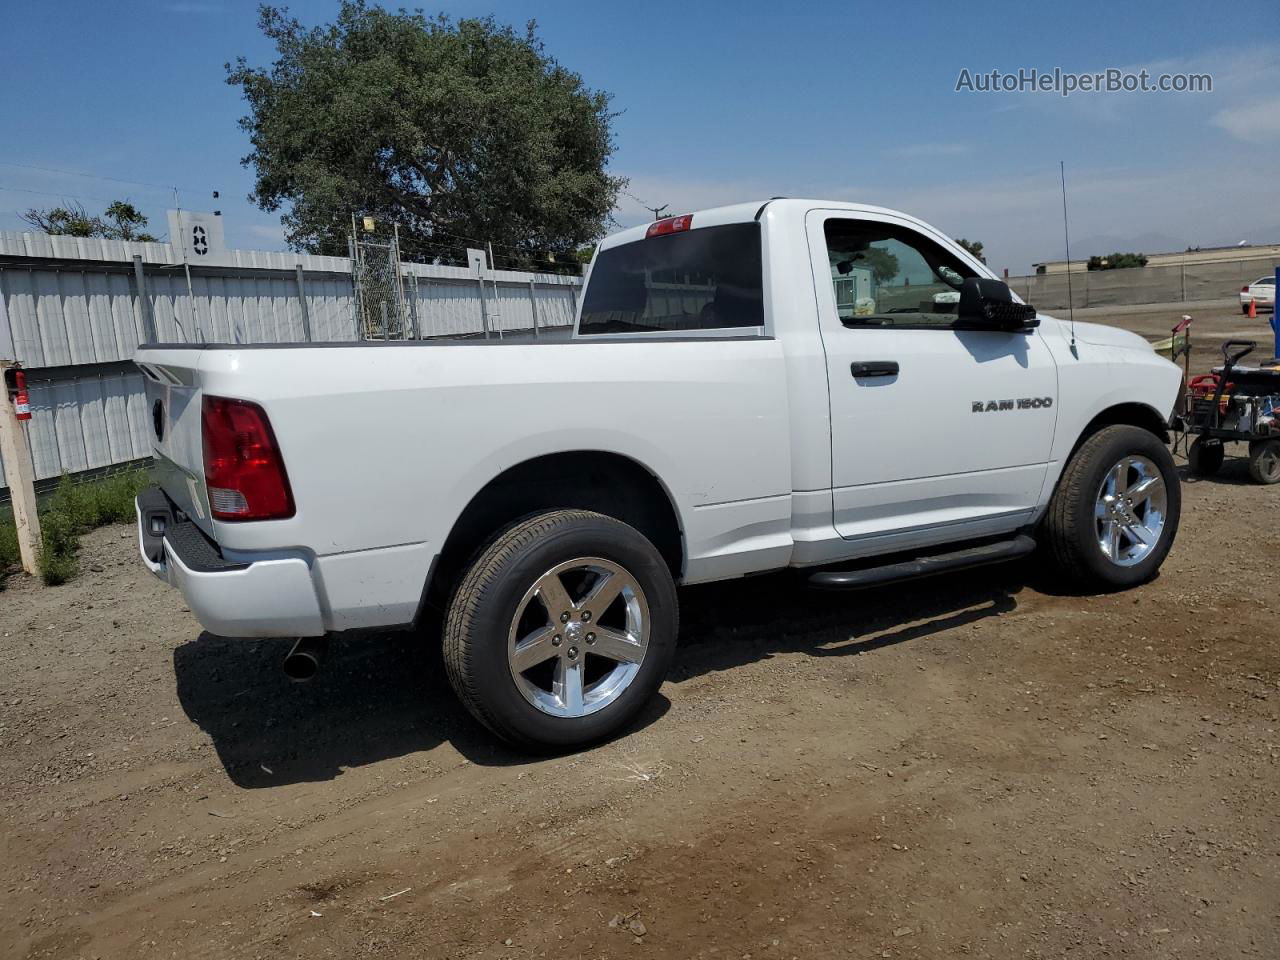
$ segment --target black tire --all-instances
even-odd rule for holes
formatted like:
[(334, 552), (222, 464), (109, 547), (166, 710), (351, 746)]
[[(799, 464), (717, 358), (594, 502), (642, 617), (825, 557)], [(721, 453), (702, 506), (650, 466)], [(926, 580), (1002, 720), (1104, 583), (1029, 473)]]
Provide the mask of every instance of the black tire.
[[(632, 720), (657, 691), (666, 676), (675, 651), (678, 626), (678, 601), (670, 569), (654, 545), (630, 525), (602, 514), (580, 510), (558, 510), (523, 518), (502, 532), (480, 552), (454, 589), (448, 607), (443, 637), (443, 652), (450, 684), (469, 711), (495, 734), (521, 747), (543, 750), (564, 750), (585, 746), (608, 738)], [(619, 565), (633, 577), (643, 591), (649, 614), (649, 641), (638, 671), (617, 698), (596, 712), (576, 717), (553, 716), (532, 705), (516, 684), (507, 651), (511, 625), (529, 589), (558, 564), (584, 557), (600, 558)]]
[(1188, 464), (1191, 471), (1196, 476), (1207, 477), (1215, 475), (1219, 472), (1224, 462), (1225, 450), (1223, 443), (1219, 440), (1198, 437), (1192, 444), (1188, 452)]
[(1246, 315), (1249, 313), (1249, 309), (1248, 304), (1242, 304), (1242, 314)]
[[(1104, 427), (1084, 441), (1067, 464), (1050, 503), (1041, 531), (1047, 556), (1054, 570), (1078, 587), (1107, 590), (1121, 589), (1145, 583), (1156, 575), (1176, 536), (1180, 514), (1181, 492), (1174, 461), (1166, 446), (1150, 432), (1127, 424)], [(1141, 560), (1126, 567), (1112, 561), (1100, 545), (1095, 509), (1103, 482), (1110, 470), (1128, 456), (1142, 456), (1154, 465), (1164, 483), (1165, 497), (1164, 523), (1156, 543)]]
[(1252, 441), (1249, 446), (1249, 473), (1254, 482), (1266, 485), (1280, 483), (1280, 439), (1269, 439), (1265, 440)]

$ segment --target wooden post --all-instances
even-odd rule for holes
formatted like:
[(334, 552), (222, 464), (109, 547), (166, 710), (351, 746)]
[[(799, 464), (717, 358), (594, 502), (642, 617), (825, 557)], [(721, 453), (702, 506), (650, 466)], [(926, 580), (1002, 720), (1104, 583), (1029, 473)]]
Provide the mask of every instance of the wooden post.
[(0, 399), (0, 454), (4, 461), (6, 482), (9, 488), (16, 528), (22, 566), (27, 573), (36, 575), (41, 538), (34, 486), (34, 470), (23, 422), (17, 419), (17, 412), (9, 395), (5, 374), (14, 363), (0, 359), (0, 383), (4, 384), (3, 395)]

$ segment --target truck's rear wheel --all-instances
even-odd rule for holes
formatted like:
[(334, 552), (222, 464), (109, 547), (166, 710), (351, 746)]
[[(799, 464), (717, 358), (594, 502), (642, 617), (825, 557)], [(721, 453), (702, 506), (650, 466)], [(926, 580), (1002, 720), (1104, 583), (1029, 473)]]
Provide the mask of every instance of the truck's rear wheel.
[(678, 620), (676, 593), (670, 571), (657, 549), (635, 529), (615, 519), (589, 511), (563, 510), (540, 514), (515, 523), (487, 546), (464, 574), (449, 602), (443, 640), (446, 667), (453, 688), (473, 715), (501, 737), (524, 746), (557, 749), (577, 747), (605, 739), (631, 720), (662, 684), (674, 653)]
[(1133, 586), (1152, 579), (1163, 562), (1176, 535), (1180, 514), (1181, 492), (1174, 462), (1166, 446), (1147, 430), (1127, 425), (1112, 425), (1090, 436), (1069, 461), (1052, 499), (1044, 521), (1044, 534), (1049, 558), (1058, 571), (1073, 582), (1087, 587), (1111, 589)]

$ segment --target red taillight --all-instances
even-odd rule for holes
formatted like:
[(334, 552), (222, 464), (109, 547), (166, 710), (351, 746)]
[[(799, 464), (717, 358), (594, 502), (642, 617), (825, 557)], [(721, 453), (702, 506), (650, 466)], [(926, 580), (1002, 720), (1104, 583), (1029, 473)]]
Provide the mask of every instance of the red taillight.
[(229, 521), (281, 519), (294, 516), (295, 508), (283, 462), (267, 417), (261, 407), (251, 402), (204, 395), (202, 409), (204, 471), (212, 515), (215, 519)]
[(680, 216), (667, 218), (656, 221), (650, 225), (646, 232), (646, 239), (689, 230), (692, 223), (692, 213)]
[(1243, 286), (1242, 285), (1241, 292), (1244, 293), (1248, 293), (1249, 291), (1249, 285), (1247, 284)]

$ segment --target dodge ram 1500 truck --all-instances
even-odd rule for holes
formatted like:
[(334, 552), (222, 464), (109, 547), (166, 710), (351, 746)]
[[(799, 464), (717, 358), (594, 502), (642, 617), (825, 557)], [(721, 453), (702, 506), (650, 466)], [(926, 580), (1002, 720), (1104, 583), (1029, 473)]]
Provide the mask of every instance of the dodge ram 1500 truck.
[(1181, 509), (1179, 481), (1165, 441), (1181, 377), (1136, 334), (1039, 316), (966, 251), (923, 222), (892, 210), (840, 202), (775, 199), (696, 212), (629, 229), (603, 240), (591, 264), (571, 340), (143, 346), (135, 359), (147, 378), (157, 485), (138, 502), (140, 550), (150, 570), (178, 588), (206, 630), (230, 637), (299, 637), (294, 671), (307, 672), (328, 633), (419, 626), (438, 610), (446, 674), (469, 710), (498, 735), (527, 746), (566, 749), (617, 732), (658, 689), (676, 651), (678, 585), (802, 567), (815, 587), (852, 588), (1022, 556), (1037, 548), (1060, 576), (1096, 590), (1140, 585), (1155, 575), (1174, 539)]

